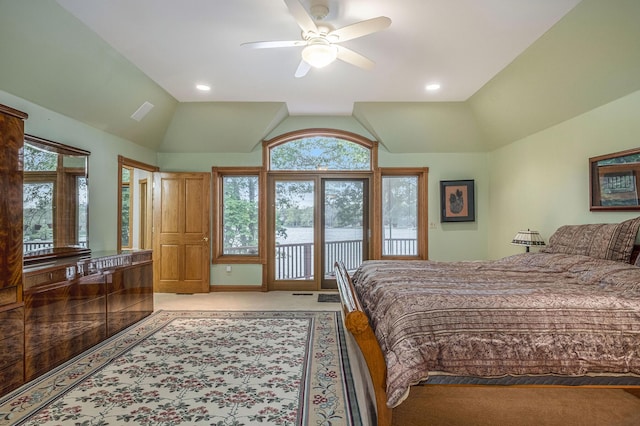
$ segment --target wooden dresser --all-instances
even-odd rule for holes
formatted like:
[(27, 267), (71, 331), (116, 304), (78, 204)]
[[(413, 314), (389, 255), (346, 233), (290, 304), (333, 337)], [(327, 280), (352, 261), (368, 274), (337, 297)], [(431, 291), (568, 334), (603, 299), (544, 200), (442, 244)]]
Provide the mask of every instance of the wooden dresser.
[(152, 252), (146, 250), (129, 252), (95, 253), (88, 257), (59, 259), (49, 262), (26, 267), (24, 271), (24, 373), (26, 381), (32, 380), (136, 322), (153, 312), (153, 283)]

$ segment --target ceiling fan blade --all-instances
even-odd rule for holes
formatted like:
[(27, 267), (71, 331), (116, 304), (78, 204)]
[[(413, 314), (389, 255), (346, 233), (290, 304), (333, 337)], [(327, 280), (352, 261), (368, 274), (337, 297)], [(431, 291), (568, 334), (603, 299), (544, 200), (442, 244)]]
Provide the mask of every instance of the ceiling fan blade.
[(338, 49), (337, 58), (343, 61), (361, 68), (369, 70), (375, 67), (375, 63), (369, 59), (358, 53), (342, 46), (336, 45)]
[(331, 32), (328, 36), (338, 36), (338, 42), (341, 42), (364, 36), (388, 28), (391, 24), (391, 19), (387, 17), (382, 16), (380, 17), (370, 19), (346, 26)]
[(289, 10), (294, 17), (301, 29), (305, 32), (311, 32), (318, 33), (318, 29), (313, 19), (306, 10), (299, 0), (284, 0)]
[(263, 41), (242, 43), (241, 46), (253, 49), (271, 48), (294, 47), (303, 46), (307, 44), (306, 41), (300, 40), (294, 41)]
[(299, 65), (295, 73), (295, 77), (298, 78), (304, 77), (308, 72), (311, 68), (311, 64), (310, 66), (306, 61), (302, 60)]

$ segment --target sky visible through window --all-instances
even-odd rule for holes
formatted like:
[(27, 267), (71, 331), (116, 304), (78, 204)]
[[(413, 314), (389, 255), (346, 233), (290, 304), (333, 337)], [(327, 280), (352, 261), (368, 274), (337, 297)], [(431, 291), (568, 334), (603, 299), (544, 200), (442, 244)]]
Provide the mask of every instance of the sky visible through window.
[(271, 161), (270, 170), (296, 170), (300, 171), (321, 170), (371, 170), (370, 149), (356, 143), (333, 137), (317, 136), (294, 140), (272, 148), (270, 157)]

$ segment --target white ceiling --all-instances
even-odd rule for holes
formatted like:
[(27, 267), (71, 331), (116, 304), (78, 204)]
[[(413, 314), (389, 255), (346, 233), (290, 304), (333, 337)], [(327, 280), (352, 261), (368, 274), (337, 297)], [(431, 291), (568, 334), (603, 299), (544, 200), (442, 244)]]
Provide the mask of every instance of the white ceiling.
[[(421, 102), (466, 100), (543, 34), (580, 1), (572, 0), (301, 0), (307, 11), (311, 2), (328, 1), (330, 12), (327, 20), (336, 28), (378, 16), (388, 16), (392, 21), (391, 26), (384, 31), (345, 42), (344, 46), (356, 51), (376, 62), (376, 67), (369, 72), (338, 61), (321, 70), (312, 69), (304, 78), (296, 79), (294, 73), (300, 61), (300, 48), (264, 49), (256, 50), (240, 47), (244, 42), (300, 39), (300, 29), (282, 0), (57, 0), (61, 5), (84, 23), (180, 102), (225, 101), (262, 102), (286, 102), (290, 115), (351, 115), (354, 102)], [(425, 84), (439, 82), (443, 87), (436, 93), (424, 91)], [(200, 92), (194, 88), (198, 82), (213, 86), (209, 93)]]

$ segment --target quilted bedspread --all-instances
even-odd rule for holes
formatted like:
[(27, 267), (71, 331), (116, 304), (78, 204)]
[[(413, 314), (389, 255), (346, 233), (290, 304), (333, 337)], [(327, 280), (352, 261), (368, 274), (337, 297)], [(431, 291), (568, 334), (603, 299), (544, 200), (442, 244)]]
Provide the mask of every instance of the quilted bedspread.
[(410, 386), (427, 379), (430, 371), (476, 376), (531, 375), (551, 374), (566, 375), (582, 375), (594, 373), (627, 373), (640, 374), (640, 268), (629, 264), (577, 255), (540, 253), (526, 253), (494, 261), (461, 262), (407, 261), (365, 261), (352, 276), (354, 284), (386, 358), (388, 407), (395, 407), (407, 397)]

